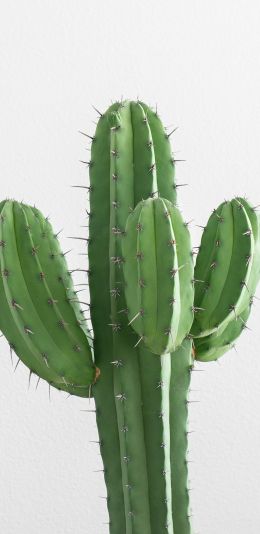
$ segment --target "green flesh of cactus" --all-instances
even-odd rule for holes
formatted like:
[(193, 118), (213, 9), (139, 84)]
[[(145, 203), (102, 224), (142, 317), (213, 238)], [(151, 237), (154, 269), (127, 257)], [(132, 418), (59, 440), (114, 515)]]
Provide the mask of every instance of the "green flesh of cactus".
[(128, 217), (126, 225), (126, 234), (122, 241), (124, 275), (125, 279), (125, 293), (129, 319), (130, 323), (148, 349), (155, 354), (162, 354), (175, 351), (189, 332), (193, 321), (193, 302), (194, 298), (193, 281), (193, 264), (189, 232), (178, 209), (165, 199), (158, 198), (141, 201)]
[(255, 242), (250, 220), (246, 210), (241, 203), (235, 199), (230, 202), (224, 202), (213, 212), (203, 233), (200, 247), (196, 263), (194, 276), (197, 281), (195, 292), (195, 307), (197, 311), (191, 333), (196, 337), (204, 337), (223, 327), (240, 314), (248, 305), (248, 285), (253, 262)]
[(91, 351), (82, 317), (65, 259), (60, 249), (59, 244), (50, 224), (37, 209), (12, 201), (5, 201), (0, 204), (0, 267), (1, 271), (0, 284), (0, 299), (1, 305), (0, 328), (9, 342), (11, 350), (30, 368), (31, 372), (46, 380), (51, 385), (75, 395), (86, 397), (90, 394), (90, 385), (94, 382), (95, 372)]
[(235, 341), (246, 327), (246, 323), (249, 317), (255, 292), (260, 276), (260, 242), (259, 219), (255, 211), (245, 199), (237, 197), (233, 202), (236, 202), (239, 209), (244, 208), (250, 221), (252, 230), (252, 235), (254, 242), (254, 253), (250, 259), (251, 265), (250, 273), (246, 284), (243, 299), (243, 304), (241, 304), (241, 313), (235, 315), (231, 321), (219, 327), (213, 334), (203, 337), (194, 339), (196, 359), (200, 361), (212, 361), (217, 359), (233, 347)]
[(260, 227), (259, 218), (256, 213), (254, 209), (244, 198), (237, 197), (238, 206), (243, 206), (246, 212), (251, 224), (252, 231), (254, 242), (254, 253), (251, 259), (252, 261), (250, 275), (248, 280), (247, 287), (248, 292), (245, 307), (247, 307), (248, 301), (250, 304), (250, 300), (253, 299), (256, 289), (258, 283), (260, 278)]
[(205, 362), (215, 360), (229, 350), (246, 325), (260, 273), (260, 235), (259, 220), (254, 210), (245, 199), (239, 197), (220, 205), (212, 214), (204, 230), (194, 272), (189, 232), (176, 206), (175, 159), (172, 154), (169, 137), (157, 113), (141, 101), (115, 102), (100, 116), (91, 146), (90, 175), (90, 205), (88, 247), (89, 263), (90, 310), (94, 336), (92, 343), (64, 255), (50, 224), (37, 209), (14, 201), (0, 202), (0, 328), (12, 349), (31, 371), (53, 386), (82, 397), (94, 396), (101, 454), (104, 466), (110, 534), (192, 534), (188, 481), (188, 410), (190, 381), (195, 359)]

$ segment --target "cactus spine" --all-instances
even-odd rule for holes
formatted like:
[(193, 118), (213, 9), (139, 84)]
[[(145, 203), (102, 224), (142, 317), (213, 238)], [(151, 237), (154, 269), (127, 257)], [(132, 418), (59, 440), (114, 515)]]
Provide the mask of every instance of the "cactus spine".
[(88, 270), (91, 301), (90, 311), (94, 335), (93, 345), (66, 262), (50, 224), (37, 209), (12, 201), (5, 201), (0, 204), (0, 298), (1, 304), (0, 327), (11, 347), (30, 369), (55, 387), (79, 396), (94, 395), (100, 448), (104, 466), (110, 534), (192, 534), (188, 481), (187, 426), (190, 380), (195, 358), (200, 361), (214, 361), (228, 350), (245, 327), (260, 274), (260, 243), (259, 220), (255, 211), (242, 197), (221, 204), (212, 214), (204, 230), (194, 271), (189, 232), (176, 206), (175, 161), (171, 151), (169, 138), (157, 114), (142, 102), (116, 102), (99, 118), (91, 149), (89, 194), (90, 202), (88, 246), (89, 264)]

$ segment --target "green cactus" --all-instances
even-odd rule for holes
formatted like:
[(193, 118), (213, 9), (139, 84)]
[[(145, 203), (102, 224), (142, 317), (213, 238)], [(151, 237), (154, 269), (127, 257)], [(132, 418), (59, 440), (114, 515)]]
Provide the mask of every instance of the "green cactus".
[(175, 159), (172, 154), (169, 137), (156, 112), (141, 102), (116, 102), (100, 116), (92, 142), (89, 166), (90, 186), (86, 186), (90, 196), (88, 249), (89, 263), (88, 271), (91, 302), (90, 311), (94, 335), (93, 346), (66, 262), (50, 224), (37, 209), (12, 201), (5, 201), (0, 204), (0, 263), (1, 267), (0, 290), (1, 312), (0, 327), (11, 347), (29, 368), (52, 385), (78, 396), (94, 395), (100, 448), (104, 466), (110, 534), (192, 534), (188, 480), (187, 425), (190, 381), (195, 358), (199, 361), (214, 361), (228, 350), (246, 325), (260, 273), (260, 249), (259, 220), (255, 211), (246, 200), (238, 197), (222, 204), (213, 212), (204, 230), (194, 271), (188, 226), (183, 220), (176, 206)]

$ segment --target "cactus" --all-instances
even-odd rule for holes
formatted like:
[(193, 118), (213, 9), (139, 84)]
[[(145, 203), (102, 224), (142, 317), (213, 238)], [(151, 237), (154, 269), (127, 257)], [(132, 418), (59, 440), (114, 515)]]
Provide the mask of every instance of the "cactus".
[(260, 250), (259, 221), (255, 211), (246, 200), (238, 197), (222, 204), (213, 212), (204, 230), (194, 270), (188, 225), (184, 222), (176, 205), (175, 159), (171, 152), (170, 139), (157, 113), (141, 102), (124, 101), (112, 104), (105, 113), (101, 113), (91, 145), (91, 158), (89, 162), (90, 185), (86, 187), (90, 196), (88, 249), (89, 263), (88, 271), (91, 303), (90, 308), (94, 337), (92, 342), (66, 262), (50, 224), (38, 210), (12, 200), (0, 203), (0, 263), (1, 267), (0, 292), (1, 309), (0, 326), (12, 349), (29, 368), (52, 385), (78, 396), (94, 395), (100, 448), (104, 466), (110, 534), (193, 534), (189, 499), (187, 446), (189, 390), (194, 361), (213, 361), (224, 354), (246, 326), (260, 273)]

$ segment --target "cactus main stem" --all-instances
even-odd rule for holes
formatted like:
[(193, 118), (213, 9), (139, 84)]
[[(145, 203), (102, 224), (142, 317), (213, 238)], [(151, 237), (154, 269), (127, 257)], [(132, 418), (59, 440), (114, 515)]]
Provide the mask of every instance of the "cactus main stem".
[[(157, 357), (144, 349), (131, 349), (133, 336), (130, 331), (129, 337), (114, 334), (113, 385), (109, 376), (104, 373), (93, 389), (96, 403), (98, 428), (101, 446), (108, 500), (110, 534), (160, 534), (166, 532), (170, 534), (191, 534), (188, 482), (187, 455), (187, 435), (188, 395), (192, 362), (191, 342), (187, 339), (176, 352)], [(112, 432), (117, 438), (116, 447), (108, 454), (105, 448), (106, 438)], [(106, 414), (109, 405), (117, 416), (108, 419)], [(119, 495), (124, 496), (120, 507)], [(121, 355), (116, 360), (115, 353)]]
[[(96, 413), (107, 493), (110, 534), (191, 534), (188, 505), (186, 450), (187, 395), (190, 372), (191, 345), (189, 339), (183, 343), (184, 353), (179, 362), (178, 354), (161, 356), (155, 355), (145, 349), (142, 337), (138, 338), (129, 323), (124, 292), (122, 241), (125, 236), (126, 219), (140, 200), (158, 193), (174, 203), (177, 196), (174, 176), (175, 161), (171, 153), (169, 139), (157, 114), (138, 101), (114, 104), (100, 118), (92, 144), (90, 167), (90, 216), (89, 253), (91, 309), (91, 317), (94, 333), (95, 364), (100, 370), (100, 377), (93, 389), (96, 405)], [(183, 369), (183, 383), (187, 389), (177, 388), (174, 380), (175, 364), (179, 374)], [(185, 515), (182, 524), (178, 519), (179, 513), (178, 506)], [(180, 409), (180, 414), (174, 415), (175, 405)], [(169, 428), (172, 423), (175, 430), (174, 434)], [(181, 441), (182, 450), (178, 448)]]

